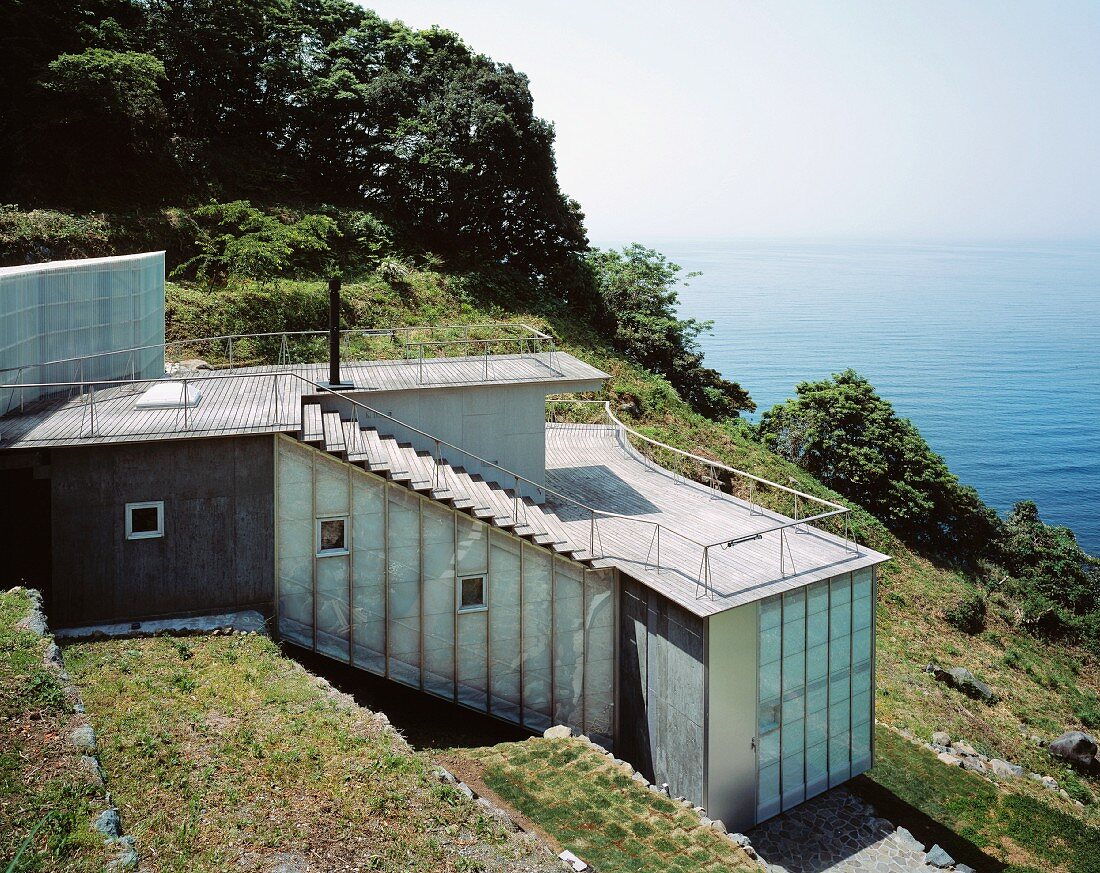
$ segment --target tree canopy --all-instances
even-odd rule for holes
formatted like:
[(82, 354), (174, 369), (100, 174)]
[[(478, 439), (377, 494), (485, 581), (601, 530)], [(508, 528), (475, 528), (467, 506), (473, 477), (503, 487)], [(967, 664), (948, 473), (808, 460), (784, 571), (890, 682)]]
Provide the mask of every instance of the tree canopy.
[(680, 319), (677, 315), (679, 274), (682, 268), (658, 252), (635, 243), (619, 251), (594, 249), (588, 254), (587, 263), (598, 291), (600, 310), (596, 317), (616, 348), (634, 361), (666, 377), (686, 401), (703, 414), (716, 419), (737, 417), (740, 411), (756, 409), (750, 395), (739, 385), (724, 379), (717, 371), (703, 366), (697, 337), (710, 330), (711, 324), (693, 319)]
[(768, 448), (806, 468), (824, 483), (864, 506), (904, 539), (924, 550), (959, 556), (985, 554), (1000, 522), (994, 512), (982, 502), (973, 488), (961, 485), (940, 456), (933, 452), (911, 421), (898, 417), (890, 403), (878, 395), (869, 381), (850, 369), (822, 381), (799, 383), (795, 397), (763, 413), (758, 432)]
[(259, 205), (278, 203), (329, 204), (373, 212), (404, 237), (456, 258), (496, 260), (540, 277), (565, 268), (587, 245), (580, 208), (557, 187), (553, 126), (535, 116), (526, 76), (469, 49), (456, 34), (438, 29), (417, 32), (345, 0), (11, 0), (0, 7), (0, 105), (6, 107), (0, 137), (0, 201), (81, 209), (248, 199)]

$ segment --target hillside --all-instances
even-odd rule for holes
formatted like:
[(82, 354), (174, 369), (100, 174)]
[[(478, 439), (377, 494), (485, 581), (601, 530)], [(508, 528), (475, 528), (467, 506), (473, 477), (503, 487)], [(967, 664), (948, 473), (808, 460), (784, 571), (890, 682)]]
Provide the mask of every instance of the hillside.
[[(553, 333), (562, 347), (611, 374), (606, 395), (622, 418), (660, 441), (854, 507), (852, 535), (894, 559), (883, 569), (877, 612), (878, 767), (863, 787), (954, 832), (959, 840), (1014, 870), (1095, 870), (1081, 844), (1100, 824), (1100, 779), (1059, 765), (1044, 744), (1067, 729), (1100, 729), (1100, 568), (1083, 558), (1068, 531), (1046, 527), (1026, 506), (1019, 519), (999, 520), (947, 470), (911, 425), (895, 421), (856, 373), (808, 387), (805, 406), (770, 410), (761, 429), (737, 419), (755, 405), (743, 387), (704, 365), (697, 338), (708, 326), (677, 316), (677, 266), (641, 244), (610, 252), (589, 247), (580, 206), (557, 186), (553, 126), (536, 115), (526, 78), (509, 65), (478, 54), (447, 30), (414, 31), (344, 0), (240, 0), (149, 4), (133, 0), (82, 0), (76, 3), (7, 3), (0, 12), (0, 98), (14, 109), (0, 128), (0, 244), (2, 265), (161, 248), (169, 253), (168, 339), (321, 328), (327, 317), (324, 277), (338, 272), (344, 279), (344, 322), (351, 327), (522, 321)], [(199, 758), (214, 749), (273, 768), (287, 792), (303, 791), (302, 753), (290, 739), (304, 710), (322, 734), (305, 762), (322, 778), (327, 760), (340, 760), (356, 778), (374, 779), (376, 762), (425, 800), (421, 811), (384, 807), (395, 826), (372, 831), (372, 851), (462, 869), (454, 853), (425, 836), (436, 825), (465, 834), (469, 824), (425, 780), (424, 760), (390, 755), (391, 740), (361, 719), (323, 707), (308, 683), (263, 640), (183, 647), (156, 640), (74, 648), (72, 661), (118, 743), (105, 751), (123, 770), (139, 759), (144, 780), (159, 787), (147, 798), (135, 773), (122, 776), (118, 791), (152, 830), (160, 798), (163, 832), (141, 835), (157, 851), (222, 863), (224, 846), (207, 840), (202, 809), (234, 809), (241, 789), (229, 780), (206, 797), (178, 764), (182, 736)], [(854, 419), (873, 404), (881, 429), (860, 445), (845, 422), (816, 434), (841, 454), (873, 455), (880, 435), (897, 440), (898, 454), (918, 465), (877, 468), (879, 497), (902, 495), (904, 512), (891, 517), (889, 500), (856, 506), (861, 477), (783, 446), (796, 415), (829, 414), (831, 392), (855, 387)], [(150, 667), (140, 680), (190, 707), (193, 695), (235, 707), (269, 680), (283, 688), (226, 739), (221, 716), (195, 710), (171, 730), (148, 729), (136, 747), (121, 739), (131, 716), (147, 726), (155, 720), (155, 702), (132, 714), (113, 702), (135, 693), (133, 665)], [(993, 784), (945, 765), (902, 734), (928, 741), (936, 730), (1058, 782), (1059, 793), (1026, 778)], [(46, 681), (24, 671), (19, 680), (47, 696), (30, 698), (40, 716), (8, 746), (44, 750), (66, 723)], [(34, 794), (9, 755), (4, 761), (18, 829), (25, 832), (48, 799)], [(925, 666), (964, 667), (993, 687), (994, 700), (980, 702), (940, 682)], [(344, 803), (341, 785), (326, 784), (313, 799), (339, 812), (339, 822), (377, 828)], [(236, 363), (266, 363), (275, 350), (246, 340), (235, 348)], [(226, 362), (224, 346), (214, 343), (176, 349), (217, 366)], [(284, 732), (269, 738), (273, 756), (257, 757), (269, 704)], [(56, 787), (78, 811), (93, 802), (64, 779)], [(3, 652), (14, 665), (26, 662), (28, 641), (14, 637)], [(657, 459), (693, 477), (704, 472), (670, 456)], [(348, 354), (385, 354), (376, 344), (351, 342)], [(320, 341), (294, 349), (319, 361), (325, 352)], [(231, 824), (219, 820), (226, 841), (238, 838)], [(286, 837), (263, 826), (260, 842)], [(216, 688), (218, 671), (229, 671), (233, 682)], [(28, 718), (12, 701), (6, 719)], [(563, 404), (560, 416), (592, 414)]]

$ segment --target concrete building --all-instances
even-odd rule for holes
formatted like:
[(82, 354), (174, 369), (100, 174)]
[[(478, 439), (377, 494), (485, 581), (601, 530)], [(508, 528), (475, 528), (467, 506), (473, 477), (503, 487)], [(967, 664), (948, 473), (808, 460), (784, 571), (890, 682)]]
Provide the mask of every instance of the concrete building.
[(868, 768), (872, 759), (875, 569), (886, 557), (847, 540), (844, 508), (654, 441), (623, 424), (605, 402), (574, 406), (570, 422), (551, 421), (561, 395), (601, 392), (607, 374), (553, 347), (550, 336), (511, 324), (473, 332), (442, 345), (450, 357), (426, 357), (409, 328), (389, 332), (401, 359), (354, 362), (342, 370), (352, 390), (323, 389), (324, 365), (289, 363), (105, 380), (24, 404), (0, 419), (0, 484), (22, 500), (23, 531), (39, 531), (37, 550), (49, 559), (29, 569), (29, 580), (47, 589), (52, 620), (64, 626), (256, 607), (283, 640), (537, 732), (561, 722), (602, 742), (653, 780), (702, 805), (732, 828), (748, 828)]

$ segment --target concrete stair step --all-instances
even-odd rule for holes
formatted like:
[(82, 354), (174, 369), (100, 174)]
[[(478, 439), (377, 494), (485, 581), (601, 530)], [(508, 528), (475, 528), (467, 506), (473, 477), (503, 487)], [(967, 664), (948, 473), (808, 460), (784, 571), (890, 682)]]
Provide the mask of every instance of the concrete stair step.
[(324, 450), (334, 454), (345, 454), (347, 449), (341, 417), (338, 412), (322, 413), (322, 429)]
[(301, 438), (303, 442), (314, 444), (323, 443), (324, 437), (320, 403), (303, 403), (302, 410)]

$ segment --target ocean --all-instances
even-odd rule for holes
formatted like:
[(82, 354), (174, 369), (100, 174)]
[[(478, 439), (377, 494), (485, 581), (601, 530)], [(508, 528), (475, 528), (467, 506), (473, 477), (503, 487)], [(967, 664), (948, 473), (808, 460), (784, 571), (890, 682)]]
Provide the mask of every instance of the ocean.
[(817, 380), (850, 366), (865, 376), (901, 415), (910, 419), (963, 482), (975, 486), (985, 501), (1005, 513), (1018, 500), (1035, 500), (1045, 521), (1072, 527), (1085, 550), (1100, 556), (1100, 243), (955, 245), (763, 241), (668, 240), (648, 243), (688, 271), (702, 271), (680, 288), (681, 316), (714, 321), (713, 333), (700, 339), (708, 364), (749, 390), (761, 411), (791, 396), (799, 380)]

